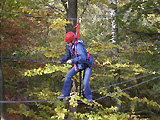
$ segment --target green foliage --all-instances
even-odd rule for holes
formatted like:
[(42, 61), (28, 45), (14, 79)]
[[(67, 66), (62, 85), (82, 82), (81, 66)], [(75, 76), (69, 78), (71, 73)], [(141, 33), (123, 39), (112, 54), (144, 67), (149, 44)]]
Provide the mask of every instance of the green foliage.
[[(92, 90), (120, 82), (132, 79), (151, 73), (155, 73), (155, 74), (112, 88), (103, 89), (93, 92), (94, 99), (99, 98), (97, 97), (108, 95), (140, 82), (150, 79), (153, 77), (159, 75), (154, 71), (159, 71), (160, 59), (159, 53), (160, 49), (158, 38), (146, 40), (147, 38), (151, 38), (159, 35), (160, 30), (159, 25), (159, 9), (144, 11), (141, 10), (159, 6), (160, 2), (156, 0), (141, 1), (137, 0), (132, 1), (126, 0), (118, 1), (118, 7), (117, 11), (116, 22), (118, 25), (118, 38), (115, 44), (110, 43), (111, 33), (111, 22), (109, 10), (110, 6), (109, 1), (103, 0), (94, 0), (89, 2), (86, 10), (83, 15), (80, 32), (80, 39), (84, 40), (88, 51), (92, 54), (96, 54), (99, 56), (94, 56), (94, 66), (92, 71), (92, 75), (90, 79), (90, 83)], [(75, 113), (68, 110), (68, 104), (64, 103), (61, 101), (55, 101), (56, 97), (60, 95), (65, 75), (71, 67), (71, 65), (59, 65), (51, 63), (46, 64), (42, 63), (8, 62), (3, 62), (3, 70), (6, 90), (6, 100), (50, 100), (46, 103), (36, 103), (8, 105), (8, 111), (10, 117), (13, 114), (25, 119), (49, 120), (62, 119), (66, 119), (68, 115), (72, 116), (76, 119), (89, 120), (112, 120), (145, 119), (155, 119), (159, 118), (160, 106), (160, 99), (159, 88), (160, 82), (157, 80), (150, 82), (127, 91), (118, 93), (95, 102), (88, 104), (86, 99), (82, 99), (76, 92), (69, 101), (69, 105), (75, 108), (81, 106)], [(53, 19), (50, 17), (64, 17), (66, 13), (62, 4), (57, 0), (37, 1), (29, 0), (3, 0), (2, 3), (3, 7), (0, 9), (6, 12), (15, 12), (24, 15), (11, 15), (2, 13), (2, 34), (1, 47), (3, 56), (37, 60), (58, 61), (65, 53), (66, 46), (64, 42), (65, 26), (72, 23), (64, 19)], [(78, 15), (80, 18), (84, 8), (84, 3), (88, 2), (85, 0), (80, 0), (78, 6)], [(122, 109), (118, 111), (119, 108), (116, 106), (115, 101), (120, 102)], [(24, 14), (39, 15), (42, 17), (28, 17)], [(135, 13), (119, 15), (119, 13), (124, 13), (126, 12), (133, 12)], [(85, 105), (78, 104), (77, 101), (82, 101)], [(73, 79), (78, 81), (78, 77), (76, 75)], [(50, 4), (53, 8), (49, 7)]]
[(62, 66), (53, 65), (53, 66), (49, 64), (45, 64), (47, 65), (43, 68), (39, 67), (41, 68), (31, 70), (27, 70), (24, 74), (24, 76), (29, 76), (29, 77), (38, 75), (49, 74), (53, 73), (57, 71), (61, 71), (66, 73), (68, 70), (68, 68), (71, 68), (71, 65), (64, 65), (64, 68), (63, 66), (61, 67)]
[(67, 25), (67, 24), (71, 24), (71, 22), (66, 20), (67, 19), (61, 19), (60, 18), (56, 19), (51, 25), (50, 28), (56, 30), (61, 28)]

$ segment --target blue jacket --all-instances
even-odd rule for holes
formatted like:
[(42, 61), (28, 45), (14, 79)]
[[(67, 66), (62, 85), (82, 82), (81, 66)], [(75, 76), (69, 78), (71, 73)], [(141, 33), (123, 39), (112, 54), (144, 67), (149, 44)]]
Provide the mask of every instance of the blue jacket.
[[(66, 55), (63, 57), (62, 56), (61, 62), (63, 63), (67, 61), (67, 60), (71, 59), (72, 62), (74, 64), (76, 64), (78, 69), (85, 69), (87, 67), (92, 67), (93, 63), (93, 59), (91, 55), (90, 55), (88, 59), (87, 58), (87, 54), (88, 54), (86, 49), (85, 46), (84, 41), (82, 40), (78, 40), (78, 41), (77, 45), (75, 46), (76, 42), (76, 40), (73, 47), (67, 46), (68, 48)], [(73, 56), (72, 60), (71, 58), (71, 48), (73, 51), (72, 56)], [(76, 47), (76, 49), (78, 56), (76, 56), (75, 51), (75, 47)]]

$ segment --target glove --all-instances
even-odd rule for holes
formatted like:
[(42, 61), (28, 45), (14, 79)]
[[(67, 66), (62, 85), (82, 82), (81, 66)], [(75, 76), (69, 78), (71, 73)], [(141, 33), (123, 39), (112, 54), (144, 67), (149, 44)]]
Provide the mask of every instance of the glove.
[(65, 63), (72, 64), (72, 62), (73, 61), (69, 60)]

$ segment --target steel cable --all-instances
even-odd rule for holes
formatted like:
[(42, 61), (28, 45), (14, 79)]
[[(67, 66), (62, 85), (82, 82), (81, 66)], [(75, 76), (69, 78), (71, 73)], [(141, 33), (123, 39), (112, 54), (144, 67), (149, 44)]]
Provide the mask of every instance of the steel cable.
[[(6, 12), (1, 10), (0, 13), (9, 14), (14, 15), (18, 15), (30, 17), (41, 18), (45, 18), (58, 19), (58, 18), (63, 19), (72, 20), (76, 20), (80, 18), (69, 18), (55, 17), (49, 16), (35, 15), (20, 13), (10, 12)], [(159, 9), (160, 7), (152, 7), (154, 8), (139, 10), (141, 11), (131, 12), (121, 13), (114, 15), (117, 16), (129, 14), (137, 13), (149, 11), (157, 9)], [(109, 15), (101, 15), (103, 16), (95, 17), (96, 19), (101, 18), (112, 17)], [(84, 19), (88, 19), (90, 18), (86, 18)]]
[(139, 85), (143, 84), (152, 80), (154, 80), (158, 78), (160, 78), (160, 76), (155, 77), (153, 78), (142, 82), (129, 87), (123, 89), (113, 93), (100, 97), (96, 99), (93, 100), (95, 101), (99, 101), (97, 100), (103, 99), (110, 96), (114, 95), (114, 94), (122, 92), (131, 88), (133, 88)]
[(150, 75), (154, 75), (155, 73), (159, 73), (160, 71), (157, 71), (157, 72), (144, 75), (145, 76), (142, 76), (129, 80), (117, 83), (104, 87), (92, 90), (92, 92), (94, 92), (100, 90), (105, 89), (118, 85), (122, 84), (136, 80), (142, 78), (146, 77)]

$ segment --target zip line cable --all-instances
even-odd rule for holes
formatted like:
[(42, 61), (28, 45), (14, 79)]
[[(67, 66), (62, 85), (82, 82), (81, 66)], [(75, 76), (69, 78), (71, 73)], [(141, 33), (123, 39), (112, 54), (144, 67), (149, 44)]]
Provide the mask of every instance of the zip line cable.
[(122, 92), (131, 88), (133, 88), (140, 85), (148, 82), (156, 79), (160, 78), (160, 76), (155, 77), (153, 78), (142, 82), (129, 87), (123, 89), (113, 93), (100, 97), (96, 99), (93, 100), (95, 101), (99, 101), (97, 100), (103, 99), (110, 96), (114, 95), (114, 94)]
[(158, 35), (158, 36), (150, 38), (145, 39), (139, 42), (130, 43), (130, 44), (122, 46), (123, 47), (129, 46), (134, 44), (138, 44), (144, 42), (148, 42), (146, 41), (151, 40), (156, 38), (160, 38), (160, 35)]
[[(99, 52), (91, 55), (93, 56), (104, 55), (112, 53), (120, 52), (126, 50), (133, 49), (139, 47), (145, 46), (157, 43), (159, 43), (160, 41), (156, 41), (152, 43), (145, 44), (130, 48), (126, 49), (127, 48), (121, 49), (119, 48), (121, 48), (132, 45), (133, 44), (138, 44), (146, 41), (149, 40), (156, 38), (159, 38), (160, 36), (155, 36), (157, 37), (148, 38), (150, 39), (145, 39), (140, 42), (132, 43), (121, 47), (117, 47), (112, 49), (106, 50), (106, 53)], [(1, 59), (0, 60), (5, 61), (7, 61), (12, 62), (10, 61), (17, 62), (35, 62), (40, 63), (38, 62), (43, 63), (57, 63), (57, 61), (51, 61), (37, 60), (23, 59), (13, 58), (2, 56), (0, 56)]]
[[(127, 49), (121, 49), (122, 48), (126, 47), (126, 46), (129, 46), (134, 44), (139, 44), (139, 43), (145, 42), (149, 40), (151, 40), (156, 38), (159, 38), (160, 37), (160, 35), (159, 36), (153, 37), (152, 38), (148, 38), (141, 41), (139, 42), (130, 43), (131, 44), (125, 45), (120, 47), (116, 47), (108, 50), (106, 50), (106, 52), (105, 51), (102, 51), (94, 54), (92, 54), (92, 56), (105, 55), (105, 54), (109, 54), (109, 53), (117, 52), (117, 50), (124, 51), (124, 50), (127, 50)], [(146, 44), (144, 44), (145, 46)], [(128, 49), (130, 49), (129, 47)], [(103, 52), (105, 52), (104, 54)], [(120, 50), (121, 49), (121, 50)]]
[(0, 101), (0, 103), (47, 103), (47, 100), (34, 100), (32, 101)]
[(145, 76), (142, 76), (129, 80), (117, 83), (107, 86), (93, 90), (91, 91), (94, 92), (100, 90), (105, 89), (118, 85), (122, 84), (136, 80), (142, 78), (146, 77), (150, 75), (154, 75), (155, 73), (159, 73), (160, 71), (157, 71), (157, 72), (144, 75)]
[[(44, 63), (56, 63), (59, 61), (49, 61), (37, 60), (23, 59), (13, 58), (2, 56), (0, 56), (1, 59), (0, 60), (4, 61), (13, 62), (29, 62)], [(115, 50), (115, 47), (114, 49), (106, 50), (109, 52), (105, 53), (92, 54), (92, 56), (104, 55), (109, 54), (114, 52), (115, 53), (119, 51)], [(153, 44), (160, 42), (160, 41), (151, 43), (147, 44), (144, 44), (139, 46), (126, 49), (120, 50), (121, 51), (132, 49), (139, 47), (145, 46)], [(61, 64), (65, 64), (67, 63), (63, 63)], [(111, 51), (114, 50), (116, 51)]]
[(19, 62), (30, 62), (43, 63), (57, 63), (59, 61), (51, 61), (37, 60), (24, 59), (12, 58), (3, 56), (2, 55), (0, 60), (4, 61), (8, 61)]
[(65, 101), (60, 101), (57, 99), (51, 99), (49, 100), (32, 100), (28, 101), (30, 100), (22, 101), (0, 101), (0, 103), (70, 103)]
[[(111, 96), (117, 93), (119, 93), (123, 91), (127, 90), (131, 88), (133, 88), (137, 86), (145, 83), (155, 79), (159, 78), (160, 76), (155, 77), (153, 78), (142, 82), (126, 88), (116, 92), (110, 94), (105, 96), (100, 97), (96, 99), (95, 100), (95, 101), (105, 98), (109, 96)], [(38, 15), (24, 14), (20, 13), (8, 12), (0, 11), (0, 13), (10, 14), (17, 15), (23, 15), (28, 17), (49, 18), (55, 18), (53, 19), (61, 18), (61, 17), (44, 16)], [(12, 61), (30, 62), (39, 62), (54, 63), (58, 63), (55, 61), (50, 61), (34, 60), (30, 60), (26, 59), (22, 60), (13, 58), (6, 57), (6, 58), (6, 62), (8, 60), (9, 62), (9, 59), (12, 59)], [(0, 103), (33, 103), (37, 102), (42, 103), (46, 103), (49, 101), (47, 100), (34, 100), (32, 101), (0, 101)], [(116, 15), (116, 16), (121, 15), (130, 14), (137, 13), (141, 12), (148, 11), (160, 8), (160, 7), (155, 7), (155, 8), (140, 10), (142, 11), (131, 12), (121, 13)], [(110, 87), (121, 84), (129, 82), (133, 80), (135, 80), (148, 76), (153, 74), (149, 74), (144, 76), (143, 76), (130, 80), (125, 81), (120, 83), (118, 83), (111, 85), (110, 86)], [(77, 20), (77, 18), (62, 18), (63, 19), (73, 20)], [(92, 91), (96, 91), (102, 89), (108, 88), (109, 86), (108, 86), (94, 90)], [(52, 99), (54, 100), (49, 100), (52, 101), (55, 103), (57, 102), (55, 101), (57, 99)], [(94, 56), (98, 56), (99, 53), (95, 54), (92, 55)], [(137, 47), (145, 46), (146, 44), (142, 45)], [(1, 58), (5, 58), (5, 57), (1, 56)], [(152, 39), (154, 38), (150, 38), (148, 40)], [(116, 49), (118, 48), (114, 48), (114, 50)], [(130, 45), (133, 44), (132, 42)], [(60, 102), (60, 101), (56, 101), (58, 102)], [(101, 18), (103, 17), (98, 17)], [(105, 54), (107, 53), (102, 53)], [(5, 59), (0, 59), (3, 60)], [(109, 51), (108, 49), (107, 51)]]
[[(25, 101), (0, 101), (0, 103), (62, 103), (62, 101), (58, 101), (56, 100), (58, 99), (54, 99), (50, 100), (39, 100), (27, 101), (29, 100)], [(103, 99), (110, 96), (114, 95), (114, 94), (122, 92), (131, 88), (133, 88), (140, 85), (148, 82), (155, 79), (160, 78), (160, 76), (155, 77), (153, 78), (142, 82), (129, 87), (123, 89), (113, 93), (100, 97), (96, 99), (93, 100), (95, 101), (99, 101), (97, 100)], [(69, 103), (65, 101), (66, 102), (63, 101), (65, 103)], [(81, 103), (83, 102), (79, 102), (77, 103)]]
[[(0, 60), (4, 60), (3, 58), (6, 58), (5, 59), (5, 61), (14, 61), (29, 62), (37, 62), (52, 63), (58, 63), (55, 61), (49, 61), (35, 60), (31, 60), (23, 59), (25, 60), (11, 58), (10, 59), (8, 58), (3, 57), (2, 55), (1, 57), (2, 59)], [(25, 14), (10, 12), (6, 12), (0, 11), (0, 13), (10, 14), (17, 15), (24, 15), (30, 17), (48, 17), (50, 16), (45, 16), (35, 15)], [(136, 11), (138, 12), (147, 11), (156, 9), (160, 8), (160, 7), (153, 7), (155, 8), (140, 10), (142, 11)], [(104, 55), (109, 53), (105, 53), (99, 52), (100, 53), (92, 54), (92, 56)], [(118, 15), (128, 14), (133, 13), (137, 13), (135, 12), (129, 12), (125, 13), (117, 14)], [(118, 48), (112, 48), (114, 49), (107, 50), (107, 52), (112, 53), (112, 50), (117, 50)], [(153, 39), (158, 37), (152, 37), (154, 38), (145, 39), (148, 40)], [(61, 17), (59, 17), (52, 17), (56, 19), (59, 18)], [(132, 42), (130, 45), (133, 44)], [(75, 18), (70, 18), (72, 19), (73, 19)], [(69, 18), (65, 18), (68, 19), (69, 19)], [(125, 47), (125, 46), (121, 46), (124, 47)], [(11, 59), (12, 59), (13, 60), (9, 60)], [(127, 46), (129, 45), (125, 45)], [(118, 47), (120, 48), (122, 47)], [(115, 52), (117, 51), (113, 51)]]
[[(117, 85), (129, 82), (135, 80), (146, 77), (146, 76), (153, 75), (153, 73), (149, 74), (146, 75), (142, 76), (141, 76), (137, 78), (125, 81), (119, 83), (113, 84), (109, 86), (104, 87), (97, 89), (93, 90), (92, 92), (99, 90), (104, 89)], [(33, 61), (27, 60), (20, 60), (23, 62), (27, 62), (25, 61), (30, 62), (49, 62), (56, 63), (58, 62), (52, 61), (43, 61), (31, 60)], [(33, 101), (20, 101), (24, 103), (25, 102), (40, 102), (44, 103), (48, 101), (46, 100), (37, 100)], [(18, 101), (11, 101), (9, 102), (8, 103), (18, 103)], [(21, 61), (16, 59), (17, 60), (15, 60), (13, 57), (14, 61)], [(157, 73), (160, 72), (160, 71), (155, 72)], [(141, 46), (147, 45), (145, 44)], [(0, 102), (1, 104), (2, 102), (0, 100)], [(7, 102), (3, 102), (3, 103), (7, 103)], [(1, 58), (3, 57), (2, 55)], [(95, 99), (98, 100), (100, 99)], [(140, 47), (139, 45), (138, 47)], [(8, 56), (7, 58), (9, 58)], [(2, 58), (1, 60), (3, 60)], [(113, 94), (115, 94), (114, 92)]]
[(134, 12), (132, 12), (120, 13), (114, 16), (122, 15), (129, 14), (130, 14), (142, 12), (153, 10), (160, 8), (160, 7), (153, 7), (155, 8), (146, 9)]
[[(160, 41), (154, 41), (156, 42), (145, 44), (134, 47), (126, 49), (124, 50), (129, 50), (141, 47), (148, 45), (156, 44), (160, 42)], [(123, 51), (122, 49), (120, 52)]]
[[(49, 16), (35, 15), (20, 13), (10, 12), (6, 12), (1, 10), (0, 13), (9, 14), (14, 15), (18, 15), (30, 17), (41, 18), (45, 18), (58, 19), (58, 18), (63, 19), (72, 20), (76, 20), (79, 18), (69, 18), (55, 17)], [(159, 9), (160, 7), (153, 7), (155, 8), (146, 9), (134, 12), (129, 12), (116, 14), (115, 16), (123, 15), (136, 13), (149, 11), (157, 9)], [(109, 15), (104, 15), (101, 17), (94, 17), (97, 18), (101, 18), (112, 17)], [(85, 19), (87, 19), (86, 17)]]

